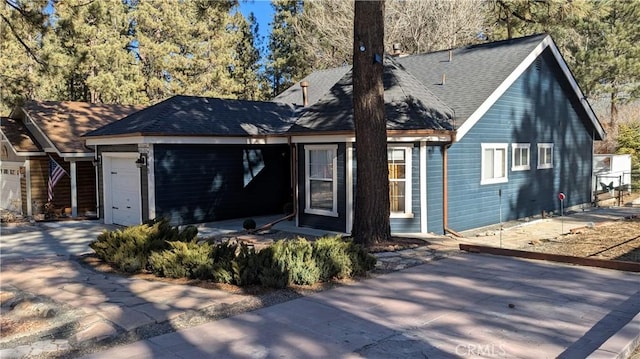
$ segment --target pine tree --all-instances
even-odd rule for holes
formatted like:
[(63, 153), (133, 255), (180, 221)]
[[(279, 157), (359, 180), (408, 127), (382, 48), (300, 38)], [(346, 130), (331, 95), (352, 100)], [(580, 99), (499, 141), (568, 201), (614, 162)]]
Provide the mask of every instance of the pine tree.
[(303, 9), (303, 3), (299, 0), (274, 0), (272, 4), (274, 8), (274, 17), (271, 26), (271, 34), (268, 47), (270, 52), (268, 57), (267, 72), (271, 82), (273, 96), (275, 96), (289, 87), (296, 81), (304, 77), (310, 70), (309, 63), (306, 53), (298, 41), (295, 29), (296, 24), (300, 19)]
[(44, 10), (47, 4), (45, 0), (25, 2), (16, 2), (6, 0), (0, 8), (0, 83), (0, 114), (6, 115), (15, 106), (28, 99), (35, 99), (41, 97), (41, 84), (47, 82), (43, 74), (46, 70), (46, 60), (42, 58), (40, 39), (47, 33), (48, 27)]
[(384, 99), (383, 75), (384, 37), (384, 17), (385, 5), (384, 1), (357, 1), (355, 7), (354, 15), (353, 58), (353, 108), (356, 140), (357, 176), (354, 221), (352, 233), (356, 242), (367, 246), (390, 239), (390, 213), (389, 182), (387, 158), (387, 138)]
[(603, 96), (609, 97), (610, 111), (609, 128), (615, 128), (618, 117), (618, 109), (620, 105), (640, 98), (640, 21), (640, 2), (632, 0), (625, 1), (616, 1), (596, 2), (595, 6), (600, 16), (590, 16), (580, 23), (578, 27), (584, 39), (576, 50), (576, 58), (575, 71), (580, 83), (590, 97)]
[(241, 86), (233, 93), (236, 97), (241, 99), (256, 100), (262, 99), (261, 90), (259, 87), (260, 51), (256, 46), (256, 41), (258, 41), (258, 25), (255, 16), (251, 13), (248, 20), (239, 12), (234, 15), (235, 25), (235, 30), (237, 34), (232, 69), (231, 68), (232, 78)]
[(51, 59), (51, 70), (58, 75), (63, 87), (57, 89), (59, 99), (80, 101), (110, 103), (123, 103), (128, 104), (146, 102), (140, 90), (140, 75), (133, 54), (127, 50), (132, 39), (129, 33), (130, 20), (125, 12), (126, 8), (121, 1), (112, 0), (76, 4), (61, 2), (55, 3), (55, 19), (54, 36), (48, 37), (45, 42), (45, 51)]

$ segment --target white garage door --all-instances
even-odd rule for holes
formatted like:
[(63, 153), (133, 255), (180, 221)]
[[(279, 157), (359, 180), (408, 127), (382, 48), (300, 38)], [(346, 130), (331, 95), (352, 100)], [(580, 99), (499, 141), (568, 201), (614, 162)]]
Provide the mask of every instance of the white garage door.
[(21, 212), (21, 202), (20, 179), (19, 172), (20, 164), (15, 164), (3, 162), (0, 168), (0, 208), (10, 210), (16, 212)]
[(112, 223), (126, 226), (140, 224), (141, 222), (141, 210), (140, 177), (139, 170), (134, 163), (135, 159), (127, 158), (111, 158), (111, 163), (110, 170), (107, 174), (109, 177), (111, 203), (104, 203), (112, 208), (105, 208), (105, 211), (110, 211)]

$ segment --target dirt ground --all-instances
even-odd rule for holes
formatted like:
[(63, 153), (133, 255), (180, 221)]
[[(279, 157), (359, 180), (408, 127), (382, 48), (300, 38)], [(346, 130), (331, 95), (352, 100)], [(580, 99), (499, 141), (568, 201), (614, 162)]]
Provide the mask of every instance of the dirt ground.
[(533, 240), (527, 250), (546, 253), (568, 255), (580, 257), (614, 260), (640, 262), (640, 218), (634, 218), (617, 221), (605, 222), (592, 228), (587, 227), (575, 230), (573, 234), (562, 235), (554, 239)]

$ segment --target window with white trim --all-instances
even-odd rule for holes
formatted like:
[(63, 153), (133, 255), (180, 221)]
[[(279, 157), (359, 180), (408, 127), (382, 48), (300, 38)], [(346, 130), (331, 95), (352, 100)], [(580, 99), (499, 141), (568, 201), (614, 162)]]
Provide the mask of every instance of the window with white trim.
[(482, 151), (481, 166), (482, 175), (481, 184), (503, 183), (508, 181), (507, 172), (507, 151), (508, 145), (500, 143), (482, 143), (481, 146)]
[(553, 168), (553, 147), (554, 147), (553, 143), (539, 143), (537, 146), (538, 150), (538, 154), (537, 169), (546, 169)]
[(309, 145), (305, 147), (305, 177), (306, 181), (305, 192), (305, 213), (332, 216), (338, 216), (337, 209), (337, 175), (336, 171), (337, 165), (337, 145)]
[(521, 171), (530, 169), (530, 143), (513, 143), (512, 146), (512, 165), (511, 169), (514, 171)]
[(391, 217), (404, 217), (411, 216), (411, 191), (412, 187), (411, 178), (411, 161), (412, 147), (408, 146), (389, 146), (388, 151), (389, 190)]

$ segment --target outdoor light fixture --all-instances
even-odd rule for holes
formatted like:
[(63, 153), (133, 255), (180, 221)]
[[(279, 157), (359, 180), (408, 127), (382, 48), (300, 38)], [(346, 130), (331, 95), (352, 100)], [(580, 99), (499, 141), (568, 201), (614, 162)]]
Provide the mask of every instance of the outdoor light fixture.
[(135, 161), (136, 165), (138, 168), (142, 168), (147, 166), (147, 161), (145, 156), (140, 155), (140, 157)]
[(96, 167), (100, 165), (101, 164), (101, 160), (102, 160), (101, 156), (98, 156), (92, 160), (92, 163), (94, 167)]

